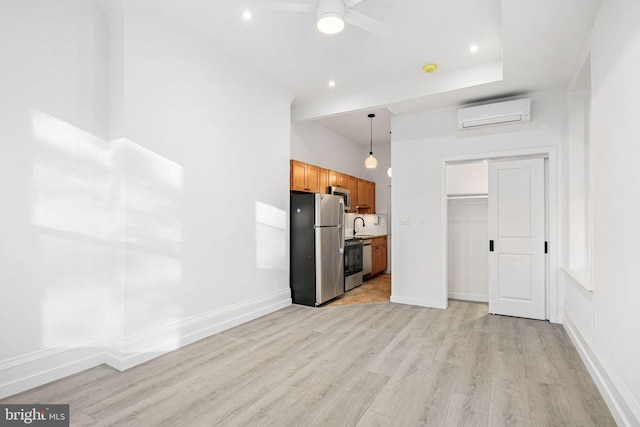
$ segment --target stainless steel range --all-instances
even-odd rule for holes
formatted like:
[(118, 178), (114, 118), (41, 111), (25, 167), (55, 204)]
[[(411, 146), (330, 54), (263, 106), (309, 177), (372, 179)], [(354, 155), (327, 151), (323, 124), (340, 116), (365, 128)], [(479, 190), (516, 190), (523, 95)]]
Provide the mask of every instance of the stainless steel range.
[(363, 284), (363, 244), (361, 239), (357, 238), (345, 240), (344, 264), (345, 282), (344, 281), (345, 292)]

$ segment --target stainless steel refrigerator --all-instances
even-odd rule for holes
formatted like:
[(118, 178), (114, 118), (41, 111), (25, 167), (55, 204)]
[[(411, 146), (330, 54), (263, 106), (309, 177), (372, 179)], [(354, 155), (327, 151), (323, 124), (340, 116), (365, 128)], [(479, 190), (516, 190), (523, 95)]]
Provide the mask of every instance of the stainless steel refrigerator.
[(311, 306), (317, 306), (344, 293), (344, 199), (339, 196), (325, 194), (303, 193), (291, 193), (290, 235), (290, 282), (293, 303)]

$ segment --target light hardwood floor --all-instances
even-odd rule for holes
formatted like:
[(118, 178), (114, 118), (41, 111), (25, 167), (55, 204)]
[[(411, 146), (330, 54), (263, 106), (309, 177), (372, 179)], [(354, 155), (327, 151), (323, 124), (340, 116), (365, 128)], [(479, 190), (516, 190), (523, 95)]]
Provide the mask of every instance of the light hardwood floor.
[(387, 303), (311, 308), (294, 305), (180, 349), (122, 373), (103, 365), (6, 399), (2, 403), (70, 403), (71, 425), (86, 426), (405, 426), (507, 426), (611, 426), (615, 424), (600, 395), (562, 327), (546, 322), (489, 315), (485, 304), (451, 301), (447, 311)]

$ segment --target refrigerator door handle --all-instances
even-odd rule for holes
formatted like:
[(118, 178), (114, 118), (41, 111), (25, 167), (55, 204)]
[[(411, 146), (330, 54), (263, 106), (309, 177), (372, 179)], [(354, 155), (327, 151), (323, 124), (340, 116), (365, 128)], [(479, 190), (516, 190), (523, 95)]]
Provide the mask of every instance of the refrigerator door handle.
[(339, 250), (341, 254), (344, 253), (345, 245), (345, 215), (344, 210), (345, 206), (343, 197), (339, 200), (340, 212), (339, 218), (340, 240), (340, 245)]

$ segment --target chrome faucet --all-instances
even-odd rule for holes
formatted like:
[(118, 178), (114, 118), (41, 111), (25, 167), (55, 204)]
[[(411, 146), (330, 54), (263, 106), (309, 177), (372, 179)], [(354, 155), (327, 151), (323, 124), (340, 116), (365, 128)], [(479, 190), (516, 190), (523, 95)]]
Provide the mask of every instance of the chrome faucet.
[(357, 216), (359, 217), (354, 218), (353, 225), (353, 234), (355, 237), (356, 233), (356, 221), (357, 219), (361, 219), (362, 221), (363, 227), (365, 227), (365, 221), (363, 217)]

